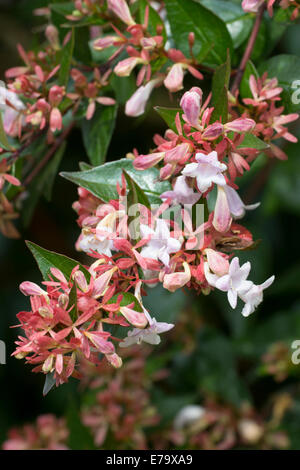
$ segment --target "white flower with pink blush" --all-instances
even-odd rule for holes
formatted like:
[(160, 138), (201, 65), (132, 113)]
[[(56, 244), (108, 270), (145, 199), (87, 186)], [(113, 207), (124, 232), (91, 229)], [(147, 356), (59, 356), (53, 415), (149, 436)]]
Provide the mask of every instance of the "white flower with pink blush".
[(132, 117), (137, 117), (143, 114), (148, 100), (151, 94), (153, 89), (160, 80), (155, 79), (149, 81), (145, 86), (143, 85), (139, 87), (129, 99), (126, 103), (125, 110), (125, 114)]
[(208, 154), (197, 153), (195, 157), (196, 161), (185, 166), (182, 172), (183, 176), (188, 176), (196, 178), (197, 186), (200, 192), (203, 193), (207, 191), (213, 183), (223, 186), (227, 184), (224, 175), (222, 174), (228, 167), (223, 163), (219, 162), (217, 151), (213, 151)]
[(171, 199), (174, 204), (183, 204), (181, 205), (189, 204), (193, 205), (200, 199), (201, 195), (198, 193), (194, 192), (193, 188), (190, 187), (187, 183), (187, 178), (182, 175), (177, 177), (173, 190), (164, 192), (160, 197), (163, 200)]
[(263, 300), (263, 290), (267, 288), (274, 282), (275, 277), (274, 275), (269, 278), (263, 283), (259, 285), (254, 285), (244, 294), (240, 295), (241, 298), (245, 303), (244, 307), (242, 311), (242, 315), (246, 317), (253, 313), (257, 307)]
[(160, 260), (165, 266), (169, 265), (170, 258), (170, 254), (178, 252), (180, 249), (183, 242), (175, 238), (171, 237), (169, 228), (165, 220), (161, 219), (156, 219), (156, 226), (155, 230), (146, 225), (141, 224), (140, 231), (142, 238), (146, 238), (151, 237), (147, 243), (143, 247), (141, 251), (141, 256), (147, 258), (155, 259), (156, 260)]

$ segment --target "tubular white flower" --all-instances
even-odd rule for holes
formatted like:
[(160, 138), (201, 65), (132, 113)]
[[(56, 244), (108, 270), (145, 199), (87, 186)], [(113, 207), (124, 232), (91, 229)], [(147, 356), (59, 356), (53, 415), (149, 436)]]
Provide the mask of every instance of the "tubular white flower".
[(217, 152), (213, 151), (206, 155), (202, 153), (197, 153), (195, 157), (197, 162), (188, 164), (183, 170), (182, 173), (185, 176), (195, 177), (197, 182), (198, 189), (202, 193), (206, 192), (210, 188), (213, 183), (223, 186), (227, 184), (224, 175), (222, 174), (228, 167), (223, 163), (219, 162)]
[(170, 232), (167, 224), (165, 220), (161, 219), (157, 219), (156, 224), (156, 228), (154, 230), (147, 226), (142, 224), (140, 227), (140, 230), (142, 238), (147, 238), (150, 234), (151, 238), (143, 247), (141, 251), (141, 256), (161, 261), (165, 266), (169, 265), (170, 258), (169, 254), (178, 252), (180, 250), (182, 243), (181, 241), (170, 236)]

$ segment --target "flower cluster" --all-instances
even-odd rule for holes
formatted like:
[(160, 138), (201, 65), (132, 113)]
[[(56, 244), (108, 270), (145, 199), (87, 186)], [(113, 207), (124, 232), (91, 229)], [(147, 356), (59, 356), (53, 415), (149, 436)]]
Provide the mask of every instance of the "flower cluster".
[(62, 418), (58, 419), (53, 415), (47, 414), (49, 415), (42, 415), (38, 417), (34, 425), (25, 425), (21, 428), (11, 429), (9, 433), (8, 438), (2, 445), (3, 450), (68, 450), (67, 443), (69, 432), (65, 420)]
[[(146, 359), (150, 352), (147, 348), (141, 349), (135, 346), (123, 352), (124, 364), (123, 369), (113, 370), (103, 363), (89, 373), (93, 379), (89, 386), (93, 389), (98, 390), (95, 400), (95, 404), (84, 406), (81, 414), (83, 424), (91, 429), (96, 447), (103, 447), (107, 438), (113, 440), (115, 448), (146, 449), (148, 446), (145, 429), (156, 425), (159, 421), (159, 417), (151, 404), (148, 389), (153, 380), (158, 380), (162, 375), (161, 371), (152, 374), (151, 378), (145, 374)], [(85, 378), (88, 374), (86, 365), (83, 361), (81, 366)]]
[(266, 142), (270, 147), (265, 151), (270, 157), (274, 156), (282, 160), (287, 159), (287, 156), (281, 148), (273, 143), (274, 140), (282, 138), (290, 142), (297, 143), (297, 138), (289, 132), (285, 126), (290, 123), (298, 119), (299, 115), (295, 112), (287, 115), (283, 114), (284, 110), (284, 106), (276, 106), (281, 100), (280, 94), (284, 90), (278, 86), (278, 79), (268, 77), (266, 72), (262, 77), (256, 78), (252, 74), (249, 79), (249, 86), (252, 96), (251, 98), (246, 98), (242, 99), (242, 103), (238, 102), (238, 97), (231, 97), (230, 104), (230, 111), (233, 117), (241, 115), (246, 118), (250, 118), (254, 120), (256, 124), (252, 133)]

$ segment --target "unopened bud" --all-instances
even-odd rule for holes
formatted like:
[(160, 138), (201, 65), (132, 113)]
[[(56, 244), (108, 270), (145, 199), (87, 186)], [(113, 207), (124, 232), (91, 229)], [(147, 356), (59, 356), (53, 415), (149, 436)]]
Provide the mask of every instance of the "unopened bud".
[(48, 25), (45, 31), (45, 34), (47, 39), (54, 50), (58, 50), (60, 49), (59, 36), (58, 30), (54, 25), (50, 24), (51, 25)]
[(61, 294), (58, 299), (58, 303), (61, 308), (66, 308), (69, 303), (69, 296), (66, 294)]
[(44, 318), (53, 318), (53, 312), (47, 307), (40, 307), (38, 310), (40, 315)]

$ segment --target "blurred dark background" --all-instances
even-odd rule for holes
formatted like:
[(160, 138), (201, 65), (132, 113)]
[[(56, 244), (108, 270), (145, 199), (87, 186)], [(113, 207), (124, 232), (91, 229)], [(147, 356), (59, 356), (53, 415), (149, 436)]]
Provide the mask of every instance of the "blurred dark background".
[[(266, 295), (264, 303), (252, 317), (246, 320), (241, 317), (240, 309), (231, 312), (223, 298), (215, 293), (206, 298), (194, 299), (194, 309), (204, 316), (207, 322), (219, 328), (237, 346), (240, 356), (255, 354), (255, 348), (259, 356), (264, 350), (264, 335), (259, 336), (263, 326), (269, 334), (273, 316), (283, 318), (273, 336), (273, 340), (280, 340), (282, 335), (288, 338), (291, 330), (294, 339), (300, 339), (300, 301), (299, 297), (300, 277), (299, 242), (300, 202), (300, 144), (286, 146), (290, 161), (276, 163), (264, 180), (259, 170), (262, 161), (250, 173), (241, 193), (252, 202), (261, 201), (261, 206), (253, 213), (248, 213), (243, 224), (252, 231), (255, 239), (263, 239), (256, 250), (242, 253), (241, 258), (252, 262), (252, 277), (255, 282), (262, 282), (274, 272), (277, 280)], [(28, 300), (18, 291), (18, 286), (23, 280), (40, 281), (39, 271), (24, 242), (28, 239), (48, 249), (76, 257), (74, 243), (79, 233), (74, 212), (70, 206), (76, 198), (76, 187), (58, 176), (55, 182), (52, 202), (40, 200), (29, 227), (25, 229), (21, 228), (22, 238), (16, 241), (0, 237), (0, 286), (1, 298), (0, 339), (5, 341), (7, 346), (7, 365), (0, 365), (0, 442), (2, 442), (8, 429), (13, 425), (33, 420), (38, 414), (52, 412), (60, 415), (64, 412), (66, 401), (72, 395), (76, 400), (77, 384), (73, 381), (48, 394), (47, 398), (42, 398), (43, 376), (30, 373), (30, 367), (11, 357), (18, 330), (10, 327), (16, 323), (16, 313), (28, 307)], [(13, 1), (0, 0), (0, 79), (4, 78), (5, 69), (20, 63), (15, 46), (19, 42), (27, 48), (35, 47), (42, 33), (42, 19), (32, 16), (32, 10), (44, 4), (41, 0)], [(108, 154), (108, 160), (116, 159), (131, 151), (134, 145), (141, 152), (146, 152), (152, 145), (152, 135), (157, 132), (162, 133), (166, 126), (154, 111), (149, 113), (146, 118), (134, 120), (124, 117), (123, 109), (120, 109), (116, 128)], [(77, 171), (79, 161), (87, 161), (79, 132), (75, 129), (72, 134), (60, 170)], [(300, 26), (292, 26), (277, 46), (276, 53), (291, 53), (299, 55)], [(258, 405), (262, 403), (270, 388), (277, 389), (271, 379), (267, 378), (257, 382), (254, 395)], [(165, 105), (169, 104), (169, 96), (157, 92), (153, 99), (154, 104)], [(178, 98), (172, 99), (177, 106)], [(295, 132), (300, 136), (296, 125)], [(256, 182), (262, 178), (262, 184)]]

